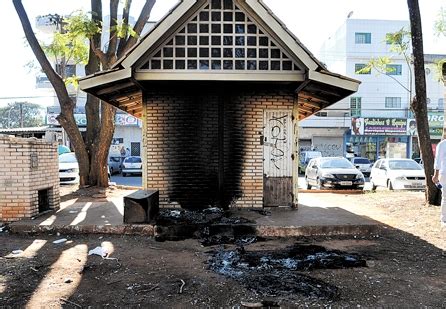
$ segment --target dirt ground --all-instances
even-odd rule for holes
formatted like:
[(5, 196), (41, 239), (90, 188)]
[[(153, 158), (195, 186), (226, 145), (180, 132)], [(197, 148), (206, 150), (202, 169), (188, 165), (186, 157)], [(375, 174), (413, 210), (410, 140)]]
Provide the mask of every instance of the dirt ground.
[[(260, 305), (289, 307), (310, 306), (417, 307), (446, 308), (446, 230), (440, 228), (438, 221), (439, 207), (423, 207), (423, 193), (383, 192), (358, 195), (313, 194), (319, 202), (340, 203), (362, 208), (373, 219), (381, 221), (385, 226), (379, 234), (362, 237), (315, 237), (276, 239), (242, 239), (236, 244), (225, 244), (203, 247), (198, 239), (158, 242), (151, 238), (136, 236), (114, 236), (84, 235), (80, 236), (50, 235), (18, 236), (4, 232), (0, 233), (0, 305), (35, 308), (123, 307), (243, 307)], [(108, 257), (104, 259), (97, 255), (88, 255), (88, 251), (100, 245), (108, 251)], [(364, 264), (339, 264), (340, 259), (344, 262), (350, 262), (354, 256)], [(315, 249), (328, 250), (329, 255), (312, 252), (314, 245), (322, 246)], [(52, 242), (63, 237), (69, 240), (58, 245)], [(23, 250), (15, 255), (12, 250)]]

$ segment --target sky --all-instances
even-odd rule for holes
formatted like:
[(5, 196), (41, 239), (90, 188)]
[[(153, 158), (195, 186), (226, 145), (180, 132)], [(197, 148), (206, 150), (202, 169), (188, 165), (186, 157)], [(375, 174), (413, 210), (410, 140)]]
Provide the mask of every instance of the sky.
[[(312, 53), (317, 56), (321, 46), (345, 21), (350, 12), (352, 12), (351, 19), (408, 20), (407, 0), (263, 0), (272, 10)], [(25, 65), (35, 58), (30, 48), (26, 46), (22, 28), (11, 0), (0, 0), (0, 27), (4, 43), (0, 49), (0, 55), (3, 62), (0, 77), (0, 107), (15, 101), (26, 101), (40, 104), (44, 106), (53, 105), (55, 98), (48, 96), (49, 91), (35, 88), (35, 71), (30, 71)], [(446, 0), (419, 0), (422, 19), (425, 53), (438, 54), (446, 54), (446, 38), (437, 38), (434, 34), (434, 24), (441, 7), (446, 8)], [(89, 10), (90, 0), (22, 0), (22, 1), (33, 26), (37, 15), (55, 14), (64, 15), (80, 9), (85, 11)], [(170, 8), (176, 4), (178, 0), (158, 0), (153, 8), (150, 20), (158, 20), (167, 13)], [(133, 8), (131, 15), (137, 17), (144, 0), (133, 0)], [(104, 6), (108, 7), (108, 0), (103, 0)], [(103, 15), (107, 14), (105, 9)]]

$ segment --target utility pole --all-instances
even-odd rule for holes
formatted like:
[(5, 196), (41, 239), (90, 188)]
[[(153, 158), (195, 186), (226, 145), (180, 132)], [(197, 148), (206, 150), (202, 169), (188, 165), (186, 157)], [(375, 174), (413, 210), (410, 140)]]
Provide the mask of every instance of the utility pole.
[(20, 107), (20, 127), (23, 128), (24, 126), (23, 111), (23, 102), (19, 102), (21, 103), (18, 103)]
[(9, 110), (8, 113), (8, 126), (7, 124), (8, 129), (9, 129), (11, 125), (10, 122), (10, 115), (13, 108), (14, 110), (14, 107), (16, 106), (12, 105)]
[(10, 128), (11, 128), (11, 111), (14, 110), (17, 105), (19, 106), (20, 127), (22, 128), (24, 127), (24, 123), (23, 104), (27, 103), (25, 102), (14, 102), (8, 111), (8, 122), (7, 127)]

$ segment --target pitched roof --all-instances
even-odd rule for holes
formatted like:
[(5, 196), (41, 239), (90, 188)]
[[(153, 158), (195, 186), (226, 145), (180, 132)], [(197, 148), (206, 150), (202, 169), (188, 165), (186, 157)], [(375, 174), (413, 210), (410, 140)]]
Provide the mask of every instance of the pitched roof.
[[(184, 25), (190, 17), (206, 4), (209, 0), (180, 0), (152, 29), (109, 70), (85, 77), (80, 80), (80, 88), (136, 116), (140, 116), (142, 95), (141, 80), (194, 80), (212, 80), (216, 77), (214, 70), (208, 74), (196, 74), (190, 71), (178, 72), (167, 71), (155, 73), (147, 70), (142, 74), (138, 68), (142, 61), (146, 61), (148, 54), (174, 34), (180, 26)], [(332, 104), (357, 91), (360, 82), (347, 77), (329, 72), (324, 65), (319, 61), (315, 57), (261, 0), (233, 0), (236, 5), (245, 11), (252, 20), (261, 25), (266, 29), (267, 34), (275, 39), (302, 68), (299, 74), (289, 74), (295, 72), (281, 72), (277, 75), (272, 72), (261, 72), (257, 74), (248, 71), (242, 78), (253, 81), (267, 81), (276, 82), (286, 75), (289, 81), (295, 82), (300, 91), (305, 94), (306, 99), (301, 101), (302, 109), (300, 115), (304, 118)], [(230, 74), (226, 71), (222, 71), (217, 79), (227, 81), (239, 78), (240, 74)]]

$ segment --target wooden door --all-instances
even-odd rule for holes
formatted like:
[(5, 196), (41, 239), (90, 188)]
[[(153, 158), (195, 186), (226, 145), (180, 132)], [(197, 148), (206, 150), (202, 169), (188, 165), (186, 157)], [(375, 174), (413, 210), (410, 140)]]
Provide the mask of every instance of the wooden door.
[(281, 206), (292, 206), (292, 161), (291, 157), (292, 149), (292, 114), (291, 110), (266, 110), (264, 113), (264, 178), (264, 207)]

